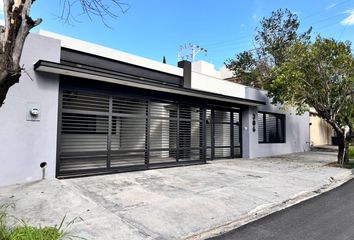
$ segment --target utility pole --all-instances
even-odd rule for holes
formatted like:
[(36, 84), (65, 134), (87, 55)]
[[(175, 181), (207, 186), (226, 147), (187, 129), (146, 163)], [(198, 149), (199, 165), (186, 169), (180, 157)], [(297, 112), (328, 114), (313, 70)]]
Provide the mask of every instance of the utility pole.
[(199, 53), (203, 53), (206, 57), (207, 53), (207, 49), (204, 48), (196, 44), (189, 43), (189, 44), (180, 45), (179, 49), (178, 50), (178, 61), (187, 60), (194, 62), (196, 58), (196, 57)]

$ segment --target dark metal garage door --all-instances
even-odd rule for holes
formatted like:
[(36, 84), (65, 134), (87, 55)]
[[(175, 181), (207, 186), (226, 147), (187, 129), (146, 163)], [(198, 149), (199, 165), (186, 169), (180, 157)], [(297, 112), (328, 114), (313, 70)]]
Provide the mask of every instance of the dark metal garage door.
[(61, 89), (60, 96), (58, 151), (57, 176), (62, 177), (144, 169), (163, 166), (192, 163), (205, 162), (207, 158), (212, 159), (241, 157), (240, 115), (237, 110), (228, 110), (208, 109), (204, 106), (160, 99), (156, 99), (149, 97), (143, 98), (109, 94), (103, 94), (87, 91), (67, 89)]

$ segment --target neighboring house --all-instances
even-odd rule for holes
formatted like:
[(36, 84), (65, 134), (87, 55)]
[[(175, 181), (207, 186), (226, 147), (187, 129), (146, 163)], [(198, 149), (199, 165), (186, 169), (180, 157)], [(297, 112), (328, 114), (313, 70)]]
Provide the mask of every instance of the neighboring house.
[(26, 41), (22, 58), (22, 63), (26, 70), (22, 75), (20, 83), (11, 88), (4, 104), (0, 109), (0, 158), (1, 162), (0, 175), (0, 185), (4, 185), (42, 179), (42, 166), (46, 165), (45, 172), (46, 178), (60, 178), (147, 169), (161, 167), (203, 163), (213, 159), (251, 158), (305, 151), (309, 150), (309, 115), (298, 116), (280, 111), (278, 107), (270, 104), (265, 92), (221, 79), (226, 73), (218, 73), (211, 64), (201, 62), (192, 64), (186, 61), (179, 62), (177, 67), (52, 33), (42, 31), (38, 34), (30, 34)]
[(317, 112), (313, 109), (311, 109), (310, 112), (310, 139), (312, 146), (331, 145), (332, 143), (332, 138), (334, 134), (332, 127), (323, 119), (318, 116)]

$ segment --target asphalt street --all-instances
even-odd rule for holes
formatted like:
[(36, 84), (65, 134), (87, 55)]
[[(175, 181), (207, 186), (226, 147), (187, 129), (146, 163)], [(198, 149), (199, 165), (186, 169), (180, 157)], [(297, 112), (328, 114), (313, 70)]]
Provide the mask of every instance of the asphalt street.
[(261, 219), (243, 226), (223, 235), (211, 239), (224, 240), (298, 240), (354, 240), (354, 180), (351, 180), (340, 187), (311, 199), (276, 213), (272, 214)]

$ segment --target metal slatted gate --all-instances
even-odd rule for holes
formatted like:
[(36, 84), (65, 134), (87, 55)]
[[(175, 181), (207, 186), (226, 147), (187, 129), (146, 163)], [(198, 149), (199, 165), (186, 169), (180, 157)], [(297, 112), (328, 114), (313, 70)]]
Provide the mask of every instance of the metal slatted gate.
[(242, 156), (241, 145), (241, 118), (239, 110), (229, 110), (211, 109), (207, 109), (206, 114), (206, 131), (207, 159), (213, 160), (211, 159), (233, 158), (237, 158)]
[(205, 162), (205, 157), (205, 123), (205, 108), (181, 103), (174, 101), (162, 100), (142, 99), (101, 94), (82, 91), (61, 89), (60, 102), (57, 173), (57, 177), (78, 176), (88, 174), (143, 169), (156, 166), (192, 162)]
[(82, 91), (61, 89), (60, 97), (59, 131), (58, 140), (58, 153), (57, 176), (62, 177), (111, 172), (144, 169), (156, 166), (195, 162), (203, 162), (207, 159), (228, 158), (241, 157), (240, 115), (238, 111), (232, 110), (226, 110), (206, 109), (205, 107), (168, 100), (119, 96)]

